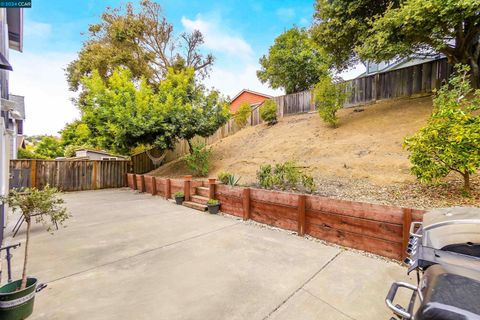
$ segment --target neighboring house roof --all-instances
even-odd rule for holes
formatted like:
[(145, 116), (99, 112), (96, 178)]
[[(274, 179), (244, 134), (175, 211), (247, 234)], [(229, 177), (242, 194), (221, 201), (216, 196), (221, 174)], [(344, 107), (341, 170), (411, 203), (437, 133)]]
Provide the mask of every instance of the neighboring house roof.
[[(364, 62), (365, 66), (366, 66), (368, 70), (356, 77), (358, 78), (363, 77), (367, 75), (372, 75), (388, 71), (401, 69), (404, 68), (437, 60), (445, 58), (445, 56), (441, 54), (437, 54), (439, 55), (425, 57), (415, 56), (390, 61), (382, 62), (377, 64), (369, 61)], [(368, 72), (369, 64), (374, 65), (377, 69), (373, 71)]]
[(24, 96), (9, 94), (9, 100), (10, 100), (16, 103), (15, 104), (14, 110), (18, 112), (20, 116), (21, 119), (25, 119), (26, 118), (25, 113), (25, 105)]
[(235, 100), (242, 94), (246, 92), (250, 93), (255, 95), (262, 96), (268, 99), (272, 98), (272, 96), (265, 94), (257, 92), (248, 89), (244, 89), (238, 93), (231, 101), (233, 102)]
[(85, 151), (88, 153), (94, 153), (103, 155), (113, 157), (124, 158), (124, 159), (128, 157), (120, 155), (109, 153), (103, 150), (97, 150), (85, 148), (78, 148), (80, 149), (76, 149), (75, 152), (80, 151)]
[(251, 90), (245, 89), (243, 89), (240, 93), (235, 96), (232, 100), (229, 107), (231, 113), (233, 114), (237, 112), (241, 104), (246, 103), (244, 102), (251, 104), (249, 105), (254, 105), (259, 103), (263, 103), (266, 100), (272, 98), (272, 96), (256, 92)]

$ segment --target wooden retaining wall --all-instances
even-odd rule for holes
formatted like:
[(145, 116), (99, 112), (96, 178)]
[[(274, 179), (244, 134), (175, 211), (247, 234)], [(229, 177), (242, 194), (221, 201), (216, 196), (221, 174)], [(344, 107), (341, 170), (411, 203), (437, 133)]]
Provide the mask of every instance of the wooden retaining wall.
[(128, 171), (128, 161), (108, 161), (104, 160), (92, 161), (86, 160), (74, 161), (34, 160), (10, 160), (10, 188), (15, 188), (20, 189), (30, 187), (42, 188), (47, 184), (63, 191), (73, 191), (88, 190), (106, 188), (117, 188), (126, 186), (125, 175)]
[[(187, 183), (181, 179), (177, 180), (147, 176), (143, 179), (157, 185), (156, 191), (150, 188), (147, 192), (165, 197), (168, 189), (180, 191), (188, 185), (194, 193), (194, 187), (202, 185), (211, 189), (215, 198), (220, 201), (222, 212), (280, 228), (297, 232), (299, 236), (307, 235), (340, 245), (370, 252), (390, 258), (400, 260), (404, 258), (409, 236), (409, 229), (411, 221), (420, 221), (424, 211), (415, 209), (334, 199), (320, 196), (241, 187), (232, 187), (216, 183), (210, 184), (205, 181), (194, 180)], [(134, 183), (139, 175), (128, 174), (129, 187), (141, 191)], [(167, 198), (173, 198), (173, 190)]]

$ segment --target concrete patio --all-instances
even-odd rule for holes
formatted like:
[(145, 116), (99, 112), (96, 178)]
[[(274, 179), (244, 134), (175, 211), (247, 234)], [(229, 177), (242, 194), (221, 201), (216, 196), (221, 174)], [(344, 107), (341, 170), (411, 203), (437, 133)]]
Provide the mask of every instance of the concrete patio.
[[(48, 287), (37, 295), (32, 319), (295, 319), (389, 319), (391, 314), (384, 304), (384, 298), (392, 282), (396, 280), (413, 281), (406, 276), (406, 269), (397, 264), (299, 237), (284, 231), (273, 230), (226, 216), (214, 216), (173, 204), (161, 198), (124, 189), (112, 189), (71, 193), (63, 195), (72, 216), (66, 227), (51, 235), (36, 224), (33, 229), (29, 274), (38, 277), (40, 283), (47, 283)], [(19, 276), (22, 259), (22, 248), (14, 251), (14, 274)], [(16, 238), (7, 242), (24, 241), (24, 226)], [(11, 219), (8, 232), (15, 221)]]

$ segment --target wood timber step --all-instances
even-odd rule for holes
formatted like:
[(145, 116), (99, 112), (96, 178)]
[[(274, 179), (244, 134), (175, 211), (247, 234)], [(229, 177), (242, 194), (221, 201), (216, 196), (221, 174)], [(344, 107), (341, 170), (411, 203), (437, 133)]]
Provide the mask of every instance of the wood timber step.
[(209, 197), (209, 188), (207, 187), (196, 187), (196, 194), (200, 196), (207, 197)]
[(201, 204), (194, 202), (188, 201), (184, 201), (183, 204), (185, 206), (196, 210), (203, 211), (207, 211), (208, 209), (206, 205)]
[(191, 195), (191, 201), (197, 203), (201, 204), (206, 205), (209, 199), (210, 198), (198, 195)]

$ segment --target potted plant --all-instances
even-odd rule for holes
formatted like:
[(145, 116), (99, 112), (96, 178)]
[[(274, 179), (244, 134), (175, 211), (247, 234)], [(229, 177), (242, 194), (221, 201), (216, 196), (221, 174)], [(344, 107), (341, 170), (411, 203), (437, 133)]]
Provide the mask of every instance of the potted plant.
[(6, 196), (0, 198), (2, 202), (7, 203), (15, 212), (18, 208), (21, 213), (21, 217), (27, 225), (24, 249), (24, 261), (23, 265), (22, 278), (0, 287), (0, 319), (5, 320), (19, 320), (27, 318), (33, 311), (33, 307), (37, 283), (37, 279), (32, 277), (27, 277), (27, 267), (30, 238), (31, 225), (33, 221), (43, 224), (49, 232), (53, 231), (52, 227), (57, 227), (70, 217), (66, 209), (63, 205), (64, 201), (58, 197), (58, 190), (47, 185), (42, 191), (35, 188), (27, 188), (21, 192), (13, 190)]
[(174, 195), (176, 203), (176, 204), (181, 205), (185, 199), (184, 193), (180, 191), (176, 192), (175, 191)]
[(218, 200), (210, 199), (209, 199), (207, 203), (208, 210), (210, 214), (217, 214), (219, 211), (220, 206), (220, 202)]

